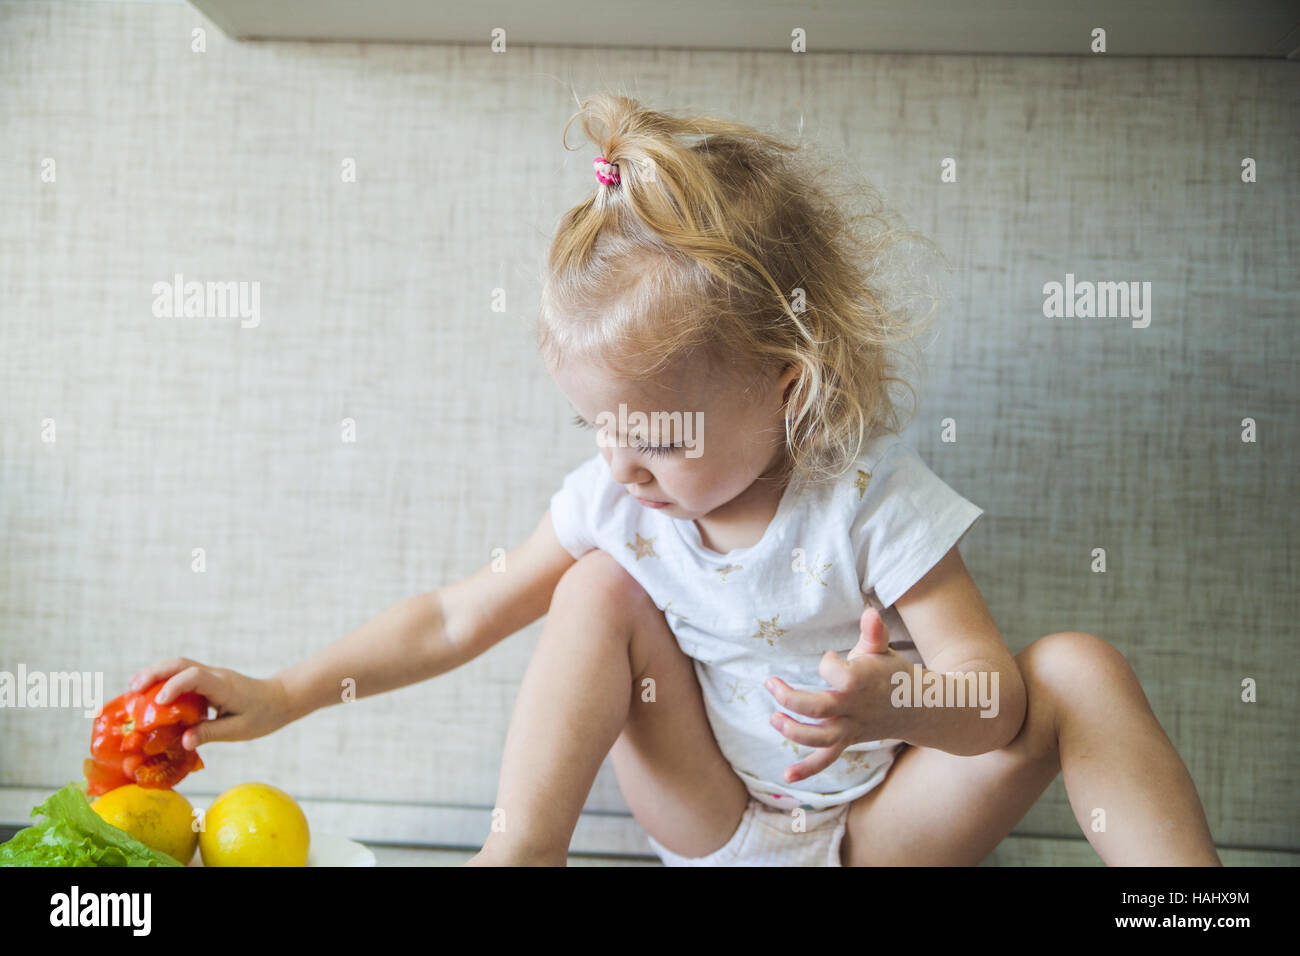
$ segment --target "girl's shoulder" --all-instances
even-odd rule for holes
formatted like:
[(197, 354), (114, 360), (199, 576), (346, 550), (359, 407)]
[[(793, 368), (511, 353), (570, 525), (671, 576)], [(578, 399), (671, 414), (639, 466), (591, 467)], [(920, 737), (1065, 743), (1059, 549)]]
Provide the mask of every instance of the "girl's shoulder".
[(952, 492), (909, 443), (896, 433), (876, 434), (866, 445), (848, 474), (855, 492), (852, 499), (859, 517), (883, 507), (924, 507), (924, 500), (937, 495), (943, 496)]
[(619, 540), (637, 521), (636, 504), (613, 479), (602, 455), (597, 452), (567, 473), (549, 501), (552, 524), (561, 543), (576, 557), (593, 548), (608, 548), (610, 541)]
[[(802, 493), (810, 499), (850, 512), (861, 511), (860, 505), (868, 500), (868, 493), (877, 477), (901, 467), (905, 470), (911, 470), (919, 460), (898, 434), (878, 432), (865, 442), (859, 454), (838, 477), (805, 484)], [(877, 488), (885, 482), (876, 483)]]
[(814, 511), (819, 512), (836, 525), (848, 529), (852, 538), (859, 537), (868, 523), (884, 521), (893, 523), (898, 514), (908, 515), (923, 506), (917, 496), (930, 493), (939, 479), (929, 470), (916, 451), (896, 433), (875, 433), (863, 446), (858, 455), (839, 477), (809, 486), (808, 499)]
[(916, 453), (899, 434), (891, 432), (877, 432), (872, 435), (864, 445), (854, 464), (854, 472), (860, 470), (870, 475), (878, 471), (888, 460), (891, 464), (893, 459), (901, 457), (915, 457)]
[(921, 538), (928, 527), (946, 522), (968, 524), (985, 512), (967, 499), (934, 471), (911, 445), (899, 436), (893, 434), (878, 437), (864, 451), (851, 470), (853, 493), (849, 498), (850, 520), (854, 537), (876, 534)]
[[(910, 444), (896, 436), (883, 436), (868, 448), (855, 468), (850, 535), (863, 565), (863, 591), (873, 590), (884, 607), (890, 606), (964, 536), (985, 512), (934, 472)], [(944, 470), (959, 467), (958, 450), (946, 444), (934, 454), (945, 459)]]

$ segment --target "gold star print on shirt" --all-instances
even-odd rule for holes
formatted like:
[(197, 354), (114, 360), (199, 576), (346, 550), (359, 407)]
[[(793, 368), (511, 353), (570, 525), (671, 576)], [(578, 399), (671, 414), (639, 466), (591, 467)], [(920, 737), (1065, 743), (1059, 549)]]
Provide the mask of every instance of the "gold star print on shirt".
[(773, 617), (770, 622), (755, 618), (760, 630), (751, 635), (752, 638), (761, 639), (766, 639), (769, 644), (774, 646), (776, 638), (785, 633), (785, 629), (777, 627), (778, 614)]
[(725, 583), (727, 579), (727, 575), (736, 571), (743, 570), (743, 566), (729, 564), (720, 568), (714, 569), (716, 573), (720, 574), (723, 582)]
[(862, 500), (863, 496), (871, 478), (871, 474), (861, 469), (857, 469), (857, 476), (853, 483), (853, 487), (859, 491), (859, 500)]
[(643, 557), (659, 557), (652, 547), (656, 537), (645, 539), (638, 533), (636, 533), (636, 543), (625, 542), (626, 546), (635, 552), (638, 561)]
[(752, 687), (737, 680), (732, 682), (727, 685), (731, 691), (731, 695), (724, 703), (731, 703), (737, 701), (746, 702), (746, 695)]
[(871, 761), (871, 754), (859, 751), (846, 751), (841, 754), (839, 760), (843, 761), (854, 770), (870, 769)]
[(833, 563), (829, 562), (824, 564), (820, 564), (816, 561), (810, 566), (805, 566), (804, 570), (808, 577), (803, 583), (805, 586), (811, 581), (815, 581), (825, 587), (828, 586), (822, 575), (831, 568)]

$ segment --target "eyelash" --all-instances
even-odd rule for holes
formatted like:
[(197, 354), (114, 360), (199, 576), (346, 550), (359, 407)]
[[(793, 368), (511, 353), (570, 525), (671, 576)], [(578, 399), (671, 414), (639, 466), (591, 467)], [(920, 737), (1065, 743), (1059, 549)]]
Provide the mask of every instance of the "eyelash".
[[(651, 457), (664, 457), (681, 448), (681, 445), (673, 445), (661, 446), (644, 444), (642, 445), (633, 445), (638, 451)], [(594, 430), (594, 426), (575, 414), (572, 420), (574, 424), (581, 428)]]

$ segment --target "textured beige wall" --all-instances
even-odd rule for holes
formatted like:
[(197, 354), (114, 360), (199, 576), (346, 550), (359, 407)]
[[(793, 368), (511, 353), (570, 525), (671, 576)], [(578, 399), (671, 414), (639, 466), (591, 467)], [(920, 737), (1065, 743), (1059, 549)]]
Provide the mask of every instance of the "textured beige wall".
[[(932, 468), (988, 514), (962, 551), (1012, 649), (1058, 629), (1095, 631), (1124, 650), (1195, 778), (1220, 844), (1299, 849), (1297, 757), (1296, 292), (1300, 271), (1300, 72), (1295, 64), (1258, 61), (945, 57), (559, 49), (232, 43), (185, 6), (0, 3), (0, 25), (0, 669), (101, 670), (112, 693), (144, 662), (179, 653), (264, 676), (326, 644), (404, 596), (460, 578), (528, 534), (564, 473), (591, 452), (531, 346), (536, 266), (558, 215), (593, 186), (589, 146), (566, 154), (559, 133), (573, 106), (567, 88), (631, 90), (653, 106), (710, 108), (819, 141), (880, 187), (946, 251), (955, 269), (917, 420), (906, 436)], [(424, 817), (448, 820), (437, 840), (474, 842), (487, 818), (447, 807), (489, 808), (517, 684), (539, 630), (535, 625), (459, 670), (423, 685), (319, 713), (264, 740), (205, 747), (208, 768), (184, 787), (201, 794), (264, 778), (308, 799), (358, 801), (348, 831), (427, 840)], [(50, 790), (78, 774), (90, 723), (63, 710), (0, 711), (0, 783), (13, 797), (0, 816), (25, 817), (27, 790)], [(1041, 285), (1065, 277), (1152, 282), (1154, 313), (1148, 329), (1109, 319), (1045, 320)], [(153, 317), (151, 285), (179, 273), (193, 279), (260, 282), (260, 325)], [(1018, 832), (1078, 836), (1058, 779)], [(625, 809), (609, 766), (600, 772), (588, 809)], [(956, 157), (959, 183), (939, 184), (938, 164)], [(1259, 183), (1239, 182), (1241, 157), (1258, 160)], [(1259, 703), (1238, 702), (1244, 677), (1259, 680)], [(207, 25), (207, 53), (191, 52), (191, 27)], [(958, 443), (939, 441), (943, 418), (957, 419)], [(1258, 443), (1241, 443), (1242, 418), (1258, 421)], [(358, 183), (339, 182), (343, 158), (356, 159)], [(1108, 573), (1090, 572), (1092, 549), (1106, 548)], [(358, 442), (340, 442), (342, 418), (357, 420)], [(193, 547), (206, 548), (207, 573), (191, 572)], [(507, 289), (507, 312), (490, 311), (493, 288)], [(57, 182), (40, 181), (43, 159), (56, 160)], [(56, 420), (57, 442), (40, 440), (45, 418)]]

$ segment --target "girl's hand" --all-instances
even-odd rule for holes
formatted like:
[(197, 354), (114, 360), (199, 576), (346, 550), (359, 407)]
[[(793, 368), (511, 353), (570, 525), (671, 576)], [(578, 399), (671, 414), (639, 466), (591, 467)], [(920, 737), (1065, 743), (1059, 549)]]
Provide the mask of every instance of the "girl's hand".
[(218, 713), (215, 719), (204, 721), (186, 731), (182, 738), (182, 747), (193, 751), (201, 744), (214, 741), (233, 741), (253, 739), (271, 733), (291, 721), (288, 697), (282, 685), (274, 679), (255, 679), (231, 670), (206, 666), (185, 658), (176, 658), (153, 664), (137, 673), (130, 681), (131, 690), (145, 690), (160, 681), (167, 681), (154, 698), (161, 705), (188, 691), (194, 691), (205, 697)]
[(868, 606), (860, 619), (861, 631), (859, 641), (843, 661), (834, 651), (828, 651), (821, 661), (819, 673), (833, 689), (821, 692), (795, 690), (778, 677), (769, 678), (764, 685), (779, 703), (795, 713), (821, 719), (821, 723), (802, 723), (779, 711), (773, 713), (771, 724), (786, 737), (797, 744), (817, 748), (811, 756), (785, 769), (785, 783), (793, 783), (819, 773), (838, 759), (845, 749), (854, 743), (891, 738), (882, 728), (896, 728), (899, 714), (890, 702), (891, 678), (897, 672), (911, 673), (911, 663), (888, 647), (887, 629), (878, 613)]

